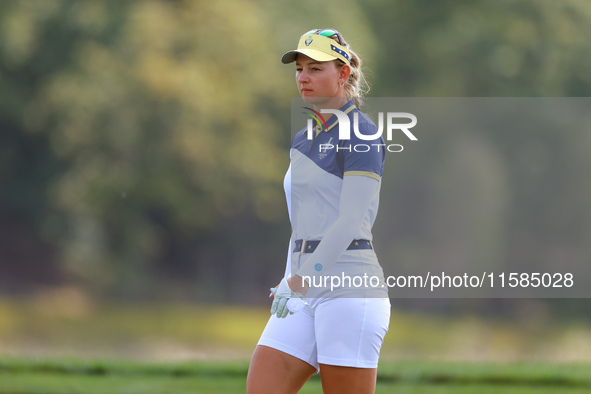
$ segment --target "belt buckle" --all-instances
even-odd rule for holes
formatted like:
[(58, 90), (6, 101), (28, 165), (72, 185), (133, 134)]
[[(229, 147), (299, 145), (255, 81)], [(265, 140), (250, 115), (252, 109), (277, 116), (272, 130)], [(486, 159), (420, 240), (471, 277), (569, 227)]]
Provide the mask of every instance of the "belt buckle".
[(300, 251), (301, 254), (306, 254), (306, 248), (305, 250), (307, 242), (307, 240), (306, 239), (302, 239), (302, 241)]

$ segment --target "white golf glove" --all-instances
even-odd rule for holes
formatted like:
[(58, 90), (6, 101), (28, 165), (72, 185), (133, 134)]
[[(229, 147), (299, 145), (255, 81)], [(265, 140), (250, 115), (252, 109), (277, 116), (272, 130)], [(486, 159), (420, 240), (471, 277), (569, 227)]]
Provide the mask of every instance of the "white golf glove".
[(289, 286), (286, 279), (284, 277), (277, 288), (271, 288), (270, 290), (274, 297), (271, 309), (271, 315), (276, 314), (278, 318), (282, 318), (286, 317), (288, 313), (292, 314), (302, 309), (308, 304), (303, 295), (300, 293), (293, 292)]

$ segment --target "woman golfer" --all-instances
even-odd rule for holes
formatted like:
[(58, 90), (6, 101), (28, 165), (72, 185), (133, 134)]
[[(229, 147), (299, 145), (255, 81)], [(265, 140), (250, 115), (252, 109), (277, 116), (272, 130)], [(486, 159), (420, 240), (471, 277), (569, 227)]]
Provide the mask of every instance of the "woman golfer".
[[(296, 80), (298, 89), (305, 103), (314, 107), (309, 109), (316, 121), (295, 135), (290, 150), (291, 163), (284, 182), (292, 229), (285, 276), (277, 287), (271, 290), (273, 295), (272, 314), (253, 354), (247, 380), (247, 394), (278, 394), (297, 393), (309, 378), (319, 370), (324, 393), (374, 393), (380, 349), (389, 324), (390, 306), (382, 271), (373, 248), (371, 229), (377, 214), (380, 188), (384, 162), (384, 142), (375, 125), (359, 108), (361, 62), (338, 31), (331, 29), (315, 29), (301, 36), (297, 49), (286, 53), (281, 60), (284, 64), (296, 62)], [(350, 137), (340, 139), (339, 128), (348, 123)]]

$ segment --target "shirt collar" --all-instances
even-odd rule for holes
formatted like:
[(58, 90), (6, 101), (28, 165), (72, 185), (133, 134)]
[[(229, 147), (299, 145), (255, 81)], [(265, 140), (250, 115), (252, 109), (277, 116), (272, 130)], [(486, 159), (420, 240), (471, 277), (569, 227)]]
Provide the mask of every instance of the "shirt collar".
[[(328, 126), (326, 130), (323, 131), (328, 132), (338, 124), (338, 117), (334, 114), (332, 114), (330, 118), (326, 121)], [(355, 103), (351, 100), (339, 109), (341, 111), (347, 114), (356, 108)], [(315, 130), (317, 135), (320, 131), (322, 131), (322, 126), (317, 124)]]

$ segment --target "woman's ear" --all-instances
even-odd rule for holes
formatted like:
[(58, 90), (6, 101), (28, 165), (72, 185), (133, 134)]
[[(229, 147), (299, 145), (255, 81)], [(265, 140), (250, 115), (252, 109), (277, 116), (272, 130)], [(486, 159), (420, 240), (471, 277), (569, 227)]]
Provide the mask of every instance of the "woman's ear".
[(348, 79), (351, 72), (351, 68), (349, 65), (345, 64), (340, 68), (339, 79), (340, 80), (344, 82), (345, 84)]

